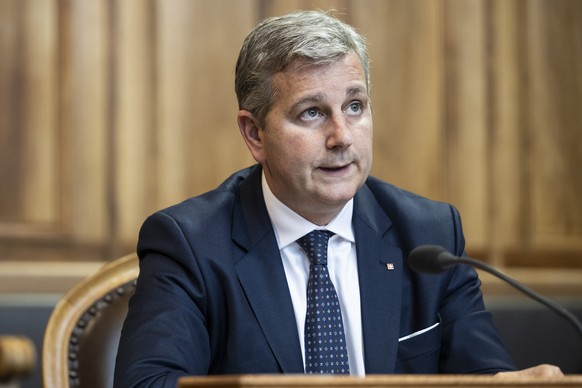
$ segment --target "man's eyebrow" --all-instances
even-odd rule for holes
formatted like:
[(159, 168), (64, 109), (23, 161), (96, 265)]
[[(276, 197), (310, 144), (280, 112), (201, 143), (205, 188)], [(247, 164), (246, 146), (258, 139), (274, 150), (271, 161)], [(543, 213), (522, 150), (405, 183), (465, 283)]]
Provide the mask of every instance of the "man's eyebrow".
[(308, 95), (302, 98), (298, 101), (292, 105), (290, 111), (296, 110), (300, 106), (313, 103), (317, 103), (323, 101), (325, 97), (323, 93), (317, 93), (312, 95)]
[(346, 94), (347, 96), (351, 96), (359, 94), (367, 94), (366, 88), (362, 86), (357, 86), (359, 87), (352, 87), (347, 89)]

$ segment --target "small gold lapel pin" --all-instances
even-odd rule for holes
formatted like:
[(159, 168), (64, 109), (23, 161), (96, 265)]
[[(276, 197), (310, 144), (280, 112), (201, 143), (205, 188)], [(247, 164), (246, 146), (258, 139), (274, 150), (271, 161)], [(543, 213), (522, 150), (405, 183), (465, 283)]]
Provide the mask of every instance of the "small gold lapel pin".
[(388, 270), (394, 270), (395, 268), (393, 263), (386, 263), (386, 266)]

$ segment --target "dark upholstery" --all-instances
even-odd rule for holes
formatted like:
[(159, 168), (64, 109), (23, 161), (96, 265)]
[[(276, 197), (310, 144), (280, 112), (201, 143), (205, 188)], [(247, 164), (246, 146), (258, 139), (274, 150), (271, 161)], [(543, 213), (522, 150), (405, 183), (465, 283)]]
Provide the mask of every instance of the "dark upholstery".
[[(551, 310), (532, 301), (525, 297), (518, 296), (516, 297), (503, 296), (486, 298), (487, 307), (492, 313), (495, 324), (519, 370), (536, 365), (546, 363), (557, 365), (567, 374), (582, 374), (582, 338), (571, 323)], [(551, 298), (566, 308), (579, 319), (582, 320), (582, 299), (569, 297), (571, 298)]]
[(123, 322), (127, 313), (128, 302), (135, 289), (135, 281), (132, 281), (113, 291), (95, 303), (80, 319), (71, 337), (69, 347), (69, 365), (70, 387), (81, 387), (85, 388), (98, 387), (113, 387), (113, 375), (116, 355)]

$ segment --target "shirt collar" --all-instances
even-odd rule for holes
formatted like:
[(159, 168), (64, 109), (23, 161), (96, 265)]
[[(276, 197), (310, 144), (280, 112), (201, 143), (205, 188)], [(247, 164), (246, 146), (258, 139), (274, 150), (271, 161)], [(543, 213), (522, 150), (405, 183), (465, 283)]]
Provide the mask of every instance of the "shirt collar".
[(282, 249), (291, 244), (304, 235), (316, 229), (325, 229), (330, 231), (350, 242), (355, 242), (352, 226), (353, 204), (353, 198), (347, 203), (333, 220), (328, 224), (324, 226), (319, 226), (312, 223), (293, 211), (279, 200), (272, 192), (267, 184), (265, 176), (263, 171), (262, 178), (262, 184), (263, 194), (268, 213), (274, 229), (279, 249)]

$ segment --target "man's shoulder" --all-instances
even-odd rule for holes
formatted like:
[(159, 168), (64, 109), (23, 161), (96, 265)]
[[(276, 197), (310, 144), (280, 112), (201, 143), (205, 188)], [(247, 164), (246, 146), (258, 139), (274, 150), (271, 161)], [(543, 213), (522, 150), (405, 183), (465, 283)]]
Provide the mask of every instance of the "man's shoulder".
[(374, 177), (369, 177), (366, 182), (367, 195), (372, 195), (374, 199), (392, 220), (402, 220), (428, 222), (439, 222), (452, 216), (457, 217), (458, 213), (455, 207), (448, 203), (431, 199), (386, 182)]
[(415, 208), (451, 206), (450, 204), (425, 197), (413, 192), (399, 187), (372, 176), (370, 176), (366, 181), (366, 186), (378, 201), (384, 204), (388, 204)]
[(212, 217), (231, 208), (234, 202), (241, 184), (246, 179), (256, 170), (257, 166), (253, 166), (241, 170), (234, 173), (230, 176), (217, 187), (211, 190), (160, 210), (158, 212), (166, 214), (176, 219), (184, 218), (190, 218), (193, 214), (198, 219), (202, 219), (205, 215)]
[(444, 202), (433, 200), (372, 177), (367, 180), (359, 200), (359, 211), (366, 214), (370, 217), (375, 217), (374, 212), (380, 211), (386, 214), (391, 223), (402, 239), (401, 244), (407, 249), (411, 249), (419, 245), (428, 244), (436, 244), (441, 245), (455, 254), (461, 255), (465, 247), (460, 214), (454, 205)]

